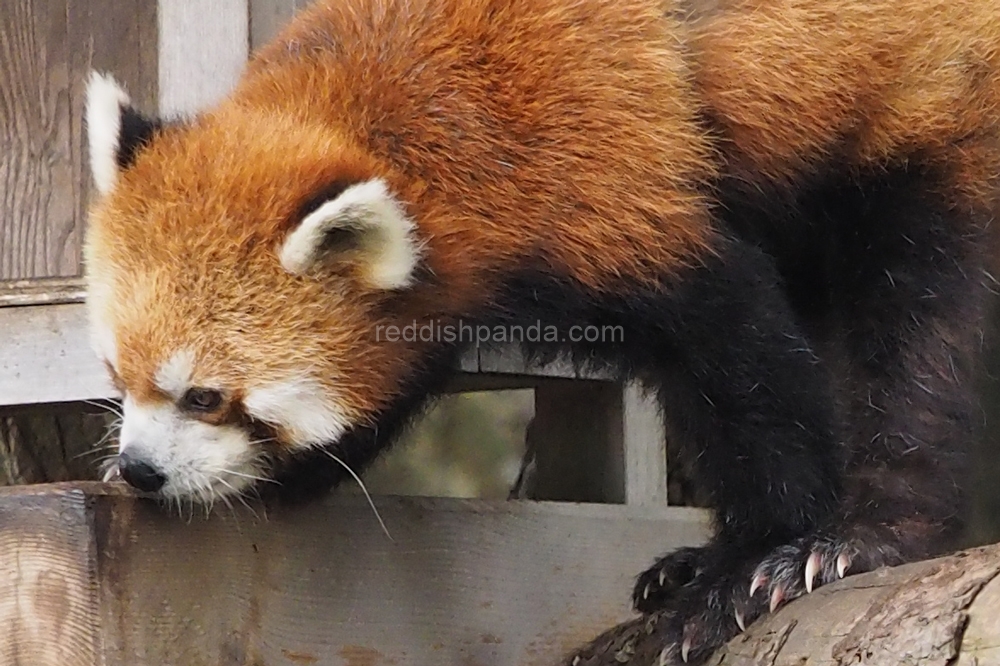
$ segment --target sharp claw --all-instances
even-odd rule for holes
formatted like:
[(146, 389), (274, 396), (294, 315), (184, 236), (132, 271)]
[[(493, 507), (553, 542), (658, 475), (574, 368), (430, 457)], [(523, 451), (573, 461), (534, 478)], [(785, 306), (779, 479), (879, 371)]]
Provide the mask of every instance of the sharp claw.
[(770, 598), (769, 610), (772, 614), (782, 602), (784, 599), (784, 592), (781, 585), (775, 585)]
[(572, 662), (572, 666), (578, 666), (581, 660), (581, 656), (575, 656)]
[(648, 584), (644, 587), (643, 594), (643, 598), (644, 600), (648, 599), (648, 598), (650, 591), (650, 584)]
[(686, 663), (688, 662), (689, 653), (691, 648), (691, 638), (685, 638), (682, 643), (681, 649), (681, 653), (682, 661)]
[(669, 648), (664, 648), (659, 654), (657, 661), (657, 666), (669, 666), (670, 661)]
[(847, 570), (851, 564), (851, 558), (845, 553), (841, 553), (837, 559), (836, 566), (839, 579), (840, 578), (844, 578)]
[(659, 573), (658, 579), (660, 587), (664, 586), (665, 578), (665, 570), (661, 569)]
[(757, 573), (753, 578), (750, 585), (749, 596), (753, 597), (756, 591), (762, 587), (766, 583), (767, 579), (765, 575)]
[(743, 613), (737, 609), (734, 614), (735, 614), (735, 620), (741, 631), (746, 632), (745, 619)]
[(811, 593), (813, 591), (815, 579), (822, 565), (822, 556), (817, 552), (812, 552), (805, 565), (805, 586), (807, 593)]

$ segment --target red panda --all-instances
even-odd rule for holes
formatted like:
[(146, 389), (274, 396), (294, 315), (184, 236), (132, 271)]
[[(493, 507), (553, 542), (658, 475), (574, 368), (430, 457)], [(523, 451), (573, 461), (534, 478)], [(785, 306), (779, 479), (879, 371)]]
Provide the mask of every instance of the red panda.
[(700, 660), (763, 613), (838, 577), (937, 553), (960, 526), (963, 469), (974, 422), (970, 375), (982, 312), (1000, 153), (1000, 6), (977, 0), (729, 0), (697, 8), (648, 0), (320, 0), (254, 56), (236, 90), (216, 107), (190, 118), (161, 121), (142, 116), (114, 80), (95, 73), (89, 87), (86, 116), (96, 190), (85, 245), (92, 341), (124, 397), (118, 468), (129, 484), (169, 499), (208, 499), (276, 481), (288, 496), (324, 491), (344, 473), (327, 453), (360, 470), (389, 445), (402, 424), (441, 389), (461, 345), (452, 340), (408, 340), (379, 333), (409, 324), (610, 324), (623, 328), (623, 342), (528, 345), (530, 354), (560, 353), (643, 382), (659, 394), (667, 426), (716, 513), (717, 534), (707, 546), (668, 554), (638, 578), (633, 597), (638, 611), (658, 614), (656, 664)]

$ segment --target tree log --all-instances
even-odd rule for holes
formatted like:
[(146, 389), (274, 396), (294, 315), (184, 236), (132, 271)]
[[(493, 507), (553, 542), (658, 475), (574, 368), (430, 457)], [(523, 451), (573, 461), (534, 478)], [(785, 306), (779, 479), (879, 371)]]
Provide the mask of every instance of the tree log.
[[(950, 556), (853, 576), (815, 591), (758, 620), (709, 659), (706, 666), (818, 666), (860, 664), (871, 666), (982, 666), (1000, 664), (1000, 544), (961, 552)], [(654, 614), (623, 623), (603, 634), (566, 663), (583, 666), (655, 666), (662, 646), (657, 639), (657, 623), (663, 618)]]

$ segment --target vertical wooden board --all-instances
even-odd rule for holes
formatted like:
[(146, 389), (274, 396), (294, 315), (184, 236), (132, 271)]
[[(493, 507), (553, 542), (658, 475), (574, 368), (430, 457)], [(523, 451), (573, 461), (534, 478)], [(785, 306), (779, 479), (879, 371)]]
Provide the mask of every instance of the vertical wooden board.
[(537, 385), (535, 389), (535, 416), (528, 430), (528, 450), (534, 455), (536, 470), (529, 496), (535, 499), (589, 502), (621, 502), (625, 500), (622, 446), (622, 395), (620, 384), (579, 380), (551, 380)]
[(74, 192), (70, 159), (69, 53), (66, 0), (4, 0), (0, 25), (0, 280), (47, 276), (74, 275), (78, 269), (78, 256), (73, 237), (75, 218)]
[(258, 49), (275, 37), (284, 25), (290, 21), (296, 11), (307, 4), (306, 0), (250, 0), (250, 39), (251, 49)]
[(104, 663), (100, 659), (96, 585), (94, 577), (93, 545), (86, 494), (75, 490), (53, 492), (47, 485), (45, 492), (30, 487), (0, 494), (0, 628), (0, 663), (4, 666), (97, 666)]
[(83, 94), (87, 72), (93, 65), (117, 74), (134, 92), (140, 103), (152, 95), (148, 70), (155, 31), (155, 3), (135, 3), (123, 0), (5, 0), (0, 18), (0, 280), (79, 275), (80, 251), (89, 177), (84, 164)]
[(158, 21), (159, 27), (159, 101), (160, 113), (167, 116), (192, 113), (215, 103), (234, 87), (245, 66), (249, 47), (249, 20), (247, 0), (160, 0)]
[(133, 104), (145, 114), (156, 113), (157, 85), (157, 2), (150, 0), (68, 0), (71, 113), (70, 118), (74, 197), (76, 202), (75, 212), (78, 223), (72, 232), (75, 247), (81, 247), (86, 223), (87, 208), (93, 193), (87, 146), (87, 130), (84, 121), (86, 87), (91, 71), (97, 71), (113, 76), (128, 92)]
[(667, 505), (667, 467), (665, 427), (655, 396), (645, 392), (642, 387), (632, 382), (624, 386), (622, 430), (625, 482), (625, 503), (636, 505)]
[(374, 498), (394, 539), (386, 538), (362, 497), (344, 496), (294, 510), (272, 510), (264, 523), (244, 512), (216, 511), (209, 521), (197, 514), (189, 521), (165, 514), (149, 504), (116, 500), (105, 503), (96, 520), (102, 532), (99, 560), (107, 666), (150, 664), (288, 666), (298, 664), (321, 666), (387, 665), (536, 666), (555, 664), (567, 651), (630, 615), (629, 597), (634, 575), (667, 549), (701, 543), (707, 533), (703, 513), (678, 508), (670, 515), (617, 506), (378, 497)]

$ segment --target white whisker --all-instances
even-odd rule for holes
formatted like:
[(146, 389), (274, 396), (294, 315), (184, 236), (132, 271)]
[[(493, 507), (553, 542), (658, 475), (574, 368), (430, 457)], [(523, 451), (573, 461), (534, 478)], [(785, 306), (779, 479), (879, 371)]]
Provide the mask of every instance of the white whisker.
[(105, 412), (113, 414), (119, 417), (123, 417), (123, 414), (118, 403), (115, 401), (110, 401), (105, 402), (85, 399), (84, 403), (98, 408)]
[[(259, 521), (260, 517), (244, 499), (242, 493), (224, 479), (221, 477), (215, 477), (216, 481), (217, 481), (231, 490), (233, 494), (253, 515)], [(238, 516), (233, 506), (229, 501), (226, 495), (220, 493), (220, 497), (229, 507), (238, 525)]]
[(239, 472), (227, 469), (221, 469), (221, 473), (256, 481), (278, 484), (275, 480), (264, 477)]
[(328, 450), (321, 448), (321, 451), (343, 467), (355, 480), (358, 483), (384, 532), (390, 541), (394, 541), (376, 507), (365, 485), (360, 478), (345, 462)]

